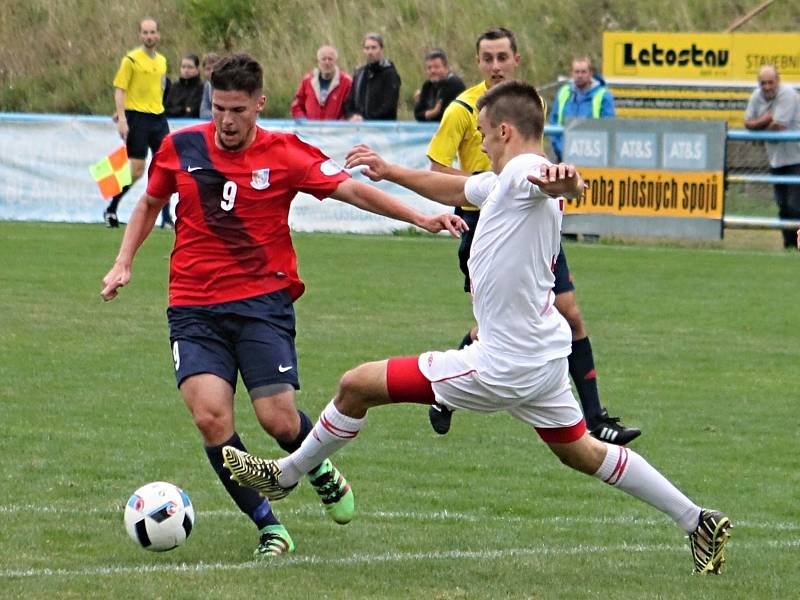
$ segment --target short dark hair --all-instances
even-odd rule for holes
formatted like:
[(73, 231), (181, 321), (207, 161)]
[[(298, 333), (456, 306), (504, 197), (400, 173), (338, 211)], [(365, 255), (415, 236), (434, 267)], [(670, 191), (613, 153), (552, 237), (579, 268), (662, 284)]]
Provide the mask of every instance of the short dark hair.
[(214, 90), (227, 91), (243, 91), (252, 96), (260, 92), (263, 88), (263, 71), (259, 63), (248, 54), (240, 53), (226, 57), (216, 64), (211, 76), (211, 83)]
[(367, 39), (371, 39), (377, 42), (380, 47), (384, 49), (384, 43), (383, 36), (376, 32), (368, 32), (363, 36), (362, 41), (362, 46)]
[(208, 52), (203, 56), (202, 63), (204, 67), (208, 64), (216, 64), (221, 58), (218, 53), (212, 52)]
[(447, 56), (444, 50), (440, 48), (435, 48), (426, 53), (424, 59), (426, 62), (431, 60), (440, 59), (444, 65), (448, 64)]
[(517, 51), (517, 46), (514, 34), (508, 29), (501, 27), (492, 27), (481, 34), (478, 38), (476, 44), (476, 53), (479, 52), (480, 43), (484, 40), (496, 40), (506, 38), (509, 40), (511, 49), (516, 55)]
[(543, 101), (533, 85), (517, 80), (511, 80), (499, 84), (491, 88), (478, 99), (477, 106), (478, 110), (486, 109), (486, 114), (493, 127), (502, 122), (509, 122), (518, 130), (523, 137), (530, 139), (541, 139), (543, 133), (544, 119)]
[(199, 67), (200, 61), (199, 57), (196, 54), (190, 53), (183, 56), (181, 60), (190, 60), (194, 63), (195, 67)]

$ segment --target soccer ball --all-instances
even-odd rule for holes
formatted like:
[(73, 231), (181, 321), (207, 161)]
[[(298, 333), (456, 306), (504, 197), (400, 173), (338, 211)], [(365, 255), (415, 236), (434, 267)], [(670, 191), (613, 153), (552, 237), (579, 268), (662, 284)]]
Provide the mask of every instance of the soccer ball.
[(129, 536), (144, 549), (157, 552), (168, 551), (181, 545), (191, 533), (195, 518), (194, 509), (188, 496), (182, 489), (170, 483), (157, 481), (145, 485), (136, 490), (127, 502), (124, 514), (124, 522)]

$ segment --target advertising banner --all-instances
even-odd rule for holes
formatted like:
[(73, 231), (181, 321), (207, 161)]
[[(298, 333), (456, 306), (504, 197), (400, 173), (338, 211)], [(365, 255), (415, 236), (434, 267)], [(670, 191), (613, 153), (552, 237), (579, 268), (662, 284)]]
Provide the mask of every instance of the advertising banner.
[(563, 231), (575, 233), (717, 239), (721, 238), (724, 209), (725, 123), (720, 121), (660, 120), (581, 119), (568, 122), (564, 134), (564, 161), (577, 165), (588, 187), (583, 195), (566, 203)]
[(783, 82), (800, 87), (800, 32), (768, 33), (720, 33), (698, 32), (675, 33), (653, 32), (605, 32), (603, 38), (603, 75), (615, 97), (618, 116), (629, 118), (657, 118), (725, 119), (731, 127), (742, 127), (744, 112), (750, 95), (757, 85), (757, 75), (761, 66), (768, 64), (777, 65)]
[[(101, 223), (104, 209), (108, 205), (88, 168), (121, 144), (115, 126), (108, 117), (83, 117), (59, 115), (7, 115), (0, 116), (0, 163), (0, 219)], [(428, 169), (427, 146), (437, 124), (393, 123), (300, 122), (292, 120), (268, 120), (259, 124), (268, 129), (295, 133), (320, 148), (341, 165), (347, 152), (354, 144), (367, 143), (389, 160), (415, 168)], [(387, 233), (410, 226), (334, 200), (321, 201), (301, 192), (292, 203), (289, 220), (295, 231), (320, 231), (366, 233)], [(378, 186), (427, 214), (437, 214), (448, 209), (390, 183), (380, 182)], [(146, 188), (146, 176), (135, 182), (120, 204), (118, 215), (123, 224), (128, 221), (131, 211)], [(199, 121), (176, 120), (170, 124), (173, 130)], [(368, 180), (356, 171), (353, 176)]]

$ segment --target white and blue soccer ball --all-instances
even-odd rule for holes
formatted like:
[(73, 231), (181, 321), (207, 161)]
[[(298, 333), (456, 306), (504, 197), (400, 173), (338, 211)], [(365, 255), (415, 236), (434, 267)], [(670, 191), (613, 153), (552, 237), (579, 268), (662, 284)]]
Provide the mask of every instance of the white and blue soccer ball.
[(194, 509), (188, 496), (182, 489), (170, 483), (157, 481), (145, 485), (136, 490), (127, 502), (124, 514), (124, 521), (128, 534), (138, 545), (147, 550), (158, 552), (171, 550), (183, 544), (192, 531), (195, 518)]

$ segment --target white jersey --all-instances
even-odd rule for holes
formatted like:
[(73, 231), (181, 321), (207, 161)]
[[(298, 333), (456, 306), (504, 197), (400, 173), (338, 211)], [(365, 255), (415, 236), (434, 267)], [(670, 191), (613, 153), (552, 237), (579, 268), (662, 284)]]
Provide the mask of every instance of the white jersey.
[(516, 367), (536, 367), (554, 359), (568, 356), (571, 351), (571, 331), (566, 321), (554, 307), (554, 264), (560, 250), (560, 231), (562, 215), (562, 201), (548, 196), (527, 180), (527, 175), (550, 161), (533, 154), (522, 154), (510, 160), (499, 175), (489, 172), (470, 177), (465, 184), (465, 194), (468, 201), (481, 209), (481, 217), (472, 244), (468, 265), (472, 283), (473, 309), (478, 326), (479, 339), (474, 348), (486, 370), (482, 375), (488, 380), (507, 381), (511, 372), (522, 373)]

